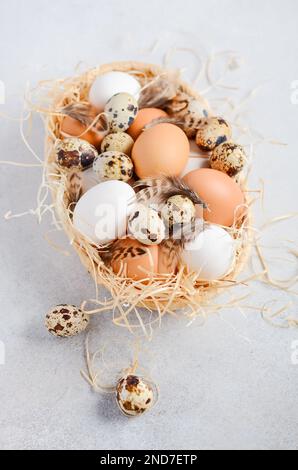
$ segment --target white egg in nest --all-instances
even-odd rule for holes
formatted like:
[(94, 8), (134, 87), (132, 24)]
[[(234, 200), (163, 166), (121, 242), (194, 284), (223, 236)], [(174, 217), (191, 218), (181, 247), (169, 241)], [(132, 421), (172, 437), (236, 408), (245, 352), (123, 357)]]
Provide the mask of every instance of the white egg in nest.
[(110, 99), (113, 95), (120, 93), (128, 93), (138, 100), (140, 94), (141, 86), (138, 80), (132, 75), (127, 73), (116, 71), (111, 71), (98, 76), (94, 81), (90, 88), (89, 95), (89, 100), (92, 105), (99, 110), (103, 110), (106, 104)]
[(73, 220), (73, 224), (76, 230), (85, 237), (88, 241), (97, 245), (103, 245), (109, 243), (117, 238), (121, 238), (126, 235), (127, 227), (127, 220), (134, 206), (136, 198), (133, 188), (125, 182), (114, 180), (110, 180), (98, 184), (90, 189), (80, 198), (74, 210)]
[(221, 279), (226, 276), (233, 266), (236, 250), (235, 241), (228, 232), (219, 226), (212, 224), (207, 224), (204, 228), (194, 239), (186, 244), (181, 256), (183, 263), (187, 266), (189, 270), (199, 273), (199, 279), (209, 281)]

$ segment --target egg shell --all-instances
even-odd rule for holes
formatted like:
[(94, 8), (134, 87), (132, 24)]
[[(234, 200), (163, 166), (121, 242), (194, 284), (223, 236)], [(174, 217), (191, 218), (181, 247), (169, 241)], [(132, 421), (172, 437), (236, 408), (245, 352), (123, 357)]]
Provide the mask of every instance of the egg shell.
[(181, 257), (184, 264), (192, 271), (199, 273), (199, 279), (204, 280), (215, 280), (223, 278), (229, 271), (233, 265), (235, 254), (235, 241), (226, 230), (216, 225), (206, 225), (204, 230), (198, 234), (194, 240), (186, 244)]
[(108, 151), (101, 154), (94, 160), (93, 165), (93, 169), (99, 180), (116, 180), (128, 182), (132, 178), (133, 174), (133, 165), (132, 160), (128, 156), (121, 152), (115, 151)]
[(69, 138), (62, 140), (57, 140), (55, 145), (56, 161), (62, 168), (69, 169), (73, 168), (82, 169), (88, 168), (92, 164), (94, 160), (98, 155), (96, 148), (88, 142), (84, 140), (77, 138)]
[(117, 242), (117, 247), (113, 252), (111, 264), (114, 273), (118, 275), (130, 278), (136, 281), (142, 281), (158, 273), (158, 245), (146, 246), (141, 244), (137, 239), (127, 238)]
[(101, 144), (101, 150), (102, 152), (111, 151), (118, 151), (124, 153), (129, 156), (130, 156), (132, 148), (134, 144), (134, 141), (130, 135), (124, 132), (120, 132), (116, 133), (108, 134), (103, 140)]
[(160, 109), (156, 108), (144, 108), (139, 110), (137, 115), (133, 123), (127, 131), (130, 136), (135, 140), (137, 139), (144, 129), (145, 126), (154, 120), (160, 118), (165, 118), (169, 115), (164, 111)]
[(138, 110), (138, 106), (137, 101), (132, 95), (125, 93), (120, 93), (113, 96), (107, 103), (105, 107), (105, 114), (108, 120), (110, 132), (112, 133), (126, 131), (133, 122), (137, 114)]
[(127, 93), (133, 96), (137, 100), (138, 100), (141, 88), (141, 86), (137, 79), (133, 76), (124, 72), (112, 71), (113, 72), (108, 72), (98, 76), (93, 83), (90, 88), (89, 95), (89, 100), (92, 105), (99, 110), (103, 110), (106, 104), (113, 95), (120, 93)]
[(159, 244), (165, 237), (165, 226), (163, 221), (156, 210), (153, 209), (142, 204), (135, 205), (135, 207), (129, 218), (128, 223), (128, 229), (130, 234), (143, 244), (148, 245), (152, 245)]
[(87, 126), (83, 124), (77, 120), (69, 116), (65, 116), (62, 121), (61, 125), (61, 129), (62, 137), (66, 137), (64, 134), (71, 137), (72, 136), (77, 137), (88, 142), (98, 149), (99, 149), (102, 141), (104, 137), (104, 134), (98, 134), (93, 131), (89, 130), (86, 133)]
[(125, 415), (130, 416), (138, 416), (142, 414), (150, 409), (154, 403), (154, 395), (152, 387), (143, 379), (137, 376), (133, 375), (128, 375), (120, 379), (117, 385), (116, 390), (116, 394), (117, 402), (120, 408)]
[(166, 123), (162, 123), (154, 126), (144, 131), (135, 142), (132, 151), (132, 157), (135, 167), (136, 174), (141, 178), (167, 176), (179, 176), (183, 170), (187, 163), (189, 152), (189, 142), (184, 132), (178, 127), (172, 124)]
[(171, 227), (176, 224), (189, 224), (195, 217), (196, 211), (195, 206), (191, 200), (188, 197), (180, 195), (174, 195), (168, 199), (166, 203), (163, 207), (161, 213), (163, 219), (169, 227)]
[(74, 210), (73, 220), (73, 224), (76, 230), (77, 230), (90, 241), (96, 244), (105, 244), (117, 238), (121, 238), (126, 234), (127, 224), (127, 219), (135, 202), (135, 193), (131, 186), (124, 182), (115, 180), (111, 180), (98, 184), (85, 193), (79, 200)]
[(221, 171), (227, 174), (232, 177), (239, 173), (243, 168), (246, 160), (246, 156), (243, 147), (233, 142), (229, 141), (230, 142), (225, 142), (216, 147), (212, 152), (209, 159), (211, 168)]
[(198, 129), (196, 135), (196, 142), (199, 147), (203, 150), (209, 151), (214, 149), (214, 148), (222, 143), (231, 139), (232, 134), (232, 130), (230, 126), (223, 118), (217, 117), (209, 117), (198, 122)]
[[(227, 226), (231, 226), (233, 222), (244, 214), (245, 210), (243, 206), (245, 201), (244, 196), (238, 184), (226, 174), (219, 171), (207, 168), (200, 168), (202, 169), (192, 171), (183, 177), (183, 181), (192, 189), (197, 192), (200, 198), (208, 205), (208, 209), (204, 209), (203, 215), (205, 220), (217, 224)], [(197, 205), (196, 212), (197, 217), (202, 217), (202, 208)]]
[(46, 315), (45, 324), (49, 332), (55, 336), (60, 337), (67, 337), (74, 336), (84, 331), (88, 325), (89, 321), (89, 316), (85, 314), (77, 307), (73, 305), (61, 304), (51, 309)]

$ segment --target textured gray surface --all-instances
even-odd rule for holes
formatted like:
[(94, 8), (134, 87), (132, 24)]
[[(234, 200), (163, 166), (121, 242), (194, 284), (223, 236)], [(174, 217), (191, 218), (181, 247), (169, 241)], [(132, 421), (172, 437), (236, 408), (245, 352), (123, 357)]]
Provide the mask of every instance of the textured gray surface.
[[(0, 447), (7, 449), (182, 449), (223, 448), (284, 449), (297, 448), (298, 426), (297, 390), (298, 382), (298, 366), (291, 362), (292, 342), (298, 340), (298, 329), (277, 329), (265, 323), (256, 309), (245, 309), (246, 316), (232, 308), (212, 317), (201, 327), (196, 322), (186, 329), (186, 320), (166, 319), (147, 348), (150, 352), (143, 360), (161, 389), (160, 401), (151, 413), (137, 420), (128, 420), (120, 415), (111, 396), (92, 393), (78, 373), (84, 365), (82, 338), (60, 341), (48, 336), (43, 326), (43, 316), (49, 307), (58, 302), (77, 303), (94, 295), (93, 286), (76, 256), (65, 257), (51, 248), (44, 239), (44, 234), (52, 228), (47, 218), (40, 227), (32, 216), (19, 219), (0, 222), (1, 280), (1, 310), (0, 339), (6, 348), (6, 361), (0, 368)], [(148, 61), (160, 60), (161, 54), (174, 45), (190, 47), (205, 51), (237, 50), (245, 60), (244, 66), (227, 80), (241, 86), (240, 100), (252, 88), (261, 84), (258, 94), (245, 106), (245, 119), (265, 137), (288, 143), (288, 147), (264, 144), (257, 147), (250, 187), (257, 187), (260, 176), (265, 180), (267, 217), (297, 211), (297, 128), (298, 106), (291, 103), (291, 84), (297, 77), (297, 4), (291, 0), (275, 1), (212, 0), (103, 2), (82, 0), (20, 1), (2, 2), (0, 19), (1, 67), (0, 78), (6, 85), (6, 104), (1, 106), (0, 111), (15, 117), (20, 115), (22, 94), (27, 81), (32, 85), (43, 79), (69, 75), (80, 60), (92, 65), (121, 58), (143, 58)], [(34, 206), (40, 171), (1, 166), (0, 213), (25, 211)], [(106, 360), (113, 358), (116, 368), (128, 364), (131, 338), (112, 325), (108, 314), (93, 321), (98, 327), (93, 339), (99, 347), (107, 345)], [(285, 261), (286, 240), (297, 240), (297, 219), (275, 227), (267, 233), (264, 242), (281, 248), (268, 254), (276, 277), (291, 275), (298, 269), (295, 260)], [(32, 162), (33, 158), (22, 143), (17, 122), (2, 118), (0, 129), (1, 159)], [(297, 314), (297, 302), (285, 293), (254, 283), (245, 305), (261, 306), (268, 300), (276, 299), (275, 310), (293, 301), (288, 308), (288, 314)], [(39, 121), (35, 119), (30, 141), (37, 153), (42, 156), (43, 129)], [(151, 56), (147, 50), (157, 38), (161, 38)], [(220, 91), (233, 97), (238, 94), (232, 90)], [(256, 208), (256, 222), (262, 221)], [(66, 246), (65, 238), (60, 237), (60, 242)]]

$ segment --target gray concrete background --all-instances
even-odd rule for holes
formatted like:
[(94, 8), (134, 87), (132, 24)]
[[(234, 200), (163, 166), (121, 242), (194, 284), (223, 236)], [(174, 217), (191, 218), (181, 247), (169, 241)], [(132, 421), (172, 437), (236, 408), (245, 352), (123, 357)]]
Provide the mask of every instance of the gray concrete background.
[[(209, 318), (202, 328), (198, 321), (187, 327), (187, 320), (166, 318), (150, 344), (144, 342), (143, 363), (160, 386), (160, 401), (151, 413), (137, 420), (128, 420), (119, 413), (111, 396), (93, 393), (78, 373), (84, 365), (83, 337), (59, 342), (48, 335), (43, 326), (43, 316), (50, 306), (60, 302), (76, 303), (94, 296), (94, 286), (75, 255), (65, 257), (51, 248), (43, 237), (51, 227), (49, 217), (39, 226), (31, 215), (10, 221), (0, 220), (1, 282), (1, 310), (0, 339), (6, 350), (5, 364), (0, 366), (0, 449), (247, 449), (297, 449), (298, 419), (297, 401), (298, 369), (292, 349), (298, 339), (298, 329), (274, 328), (263, 321), (257, 308), (240, 310), (231, 308)], [(244, 122), (252, 126), (267, 140), (279, 140), (289, 145), (281, 146), (265, 143), (256, 147), (251, 187), (258, 187), (260, 177), (265, 180), (265, 205), (267, 218), (297, 210), (297, 175), (298, 171), (297, 134), (298, 107), (293, 101), (291, 85), (298, 77), (297, 3), (291, 0), (268, 0), (146, 1), (29, 0), (1, 2), (0, 25), (1, 65), (0, 78), (6, 88), (6, 103), (0, 106), (0, 112), (16, 118), (20, 116), (23, 91), (26, 85), (34, 86), (39, 80), (71, 75), (79, 60), (90, 66), (117, 59), (142, 58), (149, 61), (160, 61), (163, 54), (173, 45), (194, 48), (206, 57), (213, 51), (236, 50), (244, 60), (243, 66), (228, 75), (227, 82), (240, 86), (241, 90), (221, 90), (217, 93), (227, 95), (239, 103), (253, 87), (262, 86), (244, 108)], [(0, 173), (0, 216), (11, 210), (17, 213), (34, 207), (40, 176), (39, 169), (26, 170), (4, 165)], [(297, 219), (274, 226), (266, 232), (261, 244), (274, 247), (266, 253), (275, 277), (283, 278), (297, 274), (297, 263), (285, 253), (297, 238)], [(112, 372), (129, 363), (132, 338), (111, 324), (111, 313), (93, 320), (92, 348), (106, 346), (106, 360)], [(242, 304), (259, 307), (271, 300), (273, 311), (288, 305), (286, 315), (297, 315), (297, 297), (253, 282), (248, 290), (239, 290), (237, 295), (249, 292), (250, 297)], [(22, 142), (17, 121), (0, 118), (0, 159), (33, 162), (33, 158)], [(29, 141), (36, 152), (42, 156), (43, 130), (40, 121), (35, 118)], [(255, 207), (255, 223), (261, 224), (264, 216)], [(65, 238), (52, 233), (52, 238), (67, 247)], [(114, 373), (104, 372), (103, 380), (110, 381)], [(182, 56), (178, 53), (174, 62), (181, 65)], [(159, 38), (151, 55), (148, 49)], [(218, 95), (211, 92), (207, 97), (213, 98)]]

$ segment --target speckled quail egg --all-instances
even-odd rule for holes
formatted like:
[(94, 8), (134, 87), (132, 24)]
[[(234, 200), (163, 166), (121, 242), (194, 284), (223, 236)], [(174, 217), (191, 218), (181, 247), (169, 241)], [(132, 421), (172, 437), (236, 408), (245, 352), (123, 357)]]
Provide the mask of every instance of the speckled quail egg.
[(102, 152), (111, 151), (118, 151), (126, 154), (126, 155), (130, 156), (134, 141), (130, 135), (124, 132), (119, 132), (117, 133), (113, 133), (106, 136), (103, 140), (101, 146), (101, 150)]
[(195, 137), (197, 130), (199, 126), (199, 123), (203, 118), (208, 116), (208, 112), (203, 102), (196, 100), (191, 100), (188, 105), (187, 110), (184, 117), (184, 122), (183, 129), (190, 140)]
[(69, 337), (77, 335), (85, 330), (89, 322), (89, 317), (85, 314), (77, 307), (73, 305), (61, 304), (53, 308), (47, 313), (46, 317), (45, 324), (49, 332), (55, 336), (60, 337)]
[(110, 132), (113, 133), (119, 132), (123, 132), (129, 128), (132, 123), (133, 123), (138, 111), (138, 107), (137, 100), (131, 95), (127, 93), (120, 93), (113, 96), (107, 103), (105, 107), (105, 113), (107, 117), (109, 124)]
[(117, 385), (116, 391), (117, 395), (116, 396), (117, 402), (121, 410), (125, 415), (130, 416), (138, 416), (144, 413), (150, 409), (154, 403), (154, 393), (152, 387), (143, 379), (137, 376), (133, 375), (128, 375), (120, 379)]
[(227, 141), (231, 139), (232, 134), (232, 130), (229, 124), (223, 119), (219, 117), (210, 117), (205, 119), (201, 119), (198, 123), (198, 128), (196, 136), (196, 142), (199, 147), (203, 150), (210, 151), (222, 143)]
[(155, 209), (148, 207), (143, 204), (137, 204), (129, 218), (128, 223), (128, 229), (131, 235), (137, 240), (142, 243), (146, 245), (155, 245), (159, 244), (164, 240), (166, 231), (164, 223), (159, 214)]
[(196, 211), (195, 206), (191, 200), (187, 197), (182, 195), (174, 195), (168, 199), (161, 212), (162, 217), (168, 226), (171, 227), (177, 224), (181, 225), (185, 225), (189, 224), (194, 220)]
[(56, 162), (62, 167), (67, 169), (76, 168), (82, 170), (89, 167), (93, 163), (94, 159), (99, 155), (95, 147), (86, 141), (78, 138), (67, 138), (63, 140), (57, 140), (55, 147)]
[(243, 168), (246, 160), (246, 155), (243, 147), (233, 142), (229, 141), (230, 142), (225, 142), (216, 147), (212, 152), (209, 158), (210, 165), (213, 169), (221, 171), (229, 175), (229, 176), (233, 176), (240, 172)]
[(133, 174), (133, 164), (131, 159), (125, 154), (121, 152), (115, 151), (107, 151), (98, 156), (94, 161), (93, 165), (93, 169), (96, 175), (99, 180), (117, 180), (126, 182), (132, 178)]

